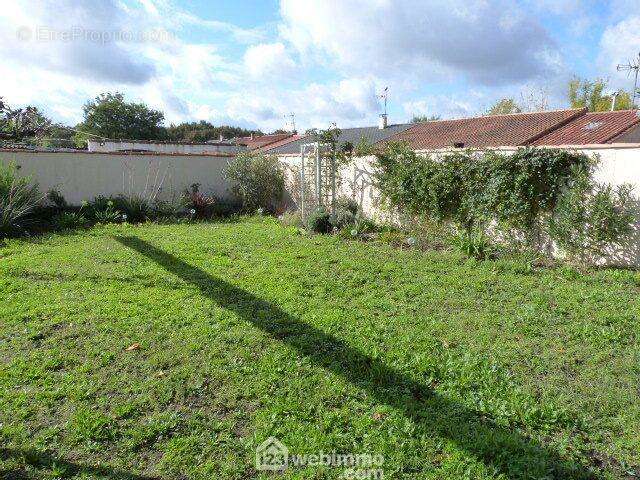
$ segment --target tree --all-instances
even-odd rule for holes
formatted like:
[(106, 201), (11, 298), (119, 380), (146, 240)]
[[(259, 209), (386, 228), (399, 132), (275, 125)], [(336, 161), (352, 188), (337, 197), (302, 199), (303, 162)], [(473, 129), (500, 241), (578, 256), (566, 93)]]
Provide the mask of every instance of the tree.
[(24, 108), (12, 109), (0, 96), (0, 140), (6, 140), (16, 142), (25, 142), (32, 143), (35, 139), (40, 137), (49, 131), (51, 127), (51, 121), (36, 107), (32, 106), (28, 106)]
[(263, 135), (263, 132), (258, 130), (250, 130), (238, 127), (228, 126), (215, 126), (207, 121), (202, 120), (198, 122), (187, 122), (176, 125), (170, 125), (167, 129), (167, 138), (173, 141), (198, 142), (204, 142), (212, 140), (217, 140), (221, 138), (228, 139), (249, 136), (252, 134), (259, 135)]
[(517, 104), (513, 98), (503, 98), (494, 104), (486, 113), (487, 116), (508, 114), (521, 113), (522, 111), (521, 107)]
[(410, 122), (411, 123), (418, 123), (430, 121), (436, 121), (441, 119), (441, 115), (414, 115)]
[(112, 139), (159, 140), (166, 138), (166, 130), (163, 126), (164, 114), (160, 111), (151, 109), (143, 103), (126, 102), (122, 93), (104, 93), (98, 96), (93, 100), (86, 103), (83, 108), (84, 120), (77, 126), (77, 130), (84, 132), (75, 137), (81, 141), (92, 135)]
[[(604, 79), (598, 79), (591, 81), (575, 77), (569, 84), (568, 96), (572, 108), (583, 108), (587, 107), (589, 111), (594, 112), (607, 111), (611, 110), (613, 96), (604, 93), (607, 89), (608, 81)], [(615, 102), (614, 110), (624, 110), (633, 108), (630, 93), (620, 89)]]

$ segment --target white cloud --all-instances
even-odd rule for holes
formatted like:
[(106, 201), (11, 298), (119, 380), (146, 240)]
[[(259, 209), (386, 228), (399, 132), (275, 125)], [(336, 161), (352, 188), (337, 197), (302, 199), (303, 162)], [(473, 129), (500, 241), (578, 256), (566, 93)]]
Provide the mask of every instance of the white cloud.
[(275, 43), (263, 43), (249, 47), (246, 51), (244, 57), (244, 61), (245, 67), (251, 76), (255, 78), (270, 77), (278, 76), (283, 77), (295, 71), (296, 64), (287, 51), (285, 45), (280, 42)]
[(599, 59), (599, 63), (604, 71), (616, 72), (611, 77), (612, 86), (618, 88), (622, 87), (631, 91), (631, 83), (627, 78), (627, 74), (623, 72), (617, 72), (616, 66), (621, 63), (637, 60), (637, 54), (640, 50), (640, 15), (635, 15), (628, 18), (608, 27), (604, 32), (602, 36), (600, 45), (601, 51)]
[(463, 75), (472, 81), (490, 85), (518, 82), (541, 76), (556, 70), (559, 59), (557, 48), (545, 30), (533, 16), (524, 14), (513, 2), (505, 0), (453, 0), (446, 2), (435, 0), (312, 0), (305, 2), (294, 0), (281, 0), (281, 11), (284, 21), (280, 29), (282, 35), (307, 57), (324, 56), (326, 62), (337, 62), (342, 69), (351, 73), (401, 76), (408, 75), (433, 78), (435, 74)]

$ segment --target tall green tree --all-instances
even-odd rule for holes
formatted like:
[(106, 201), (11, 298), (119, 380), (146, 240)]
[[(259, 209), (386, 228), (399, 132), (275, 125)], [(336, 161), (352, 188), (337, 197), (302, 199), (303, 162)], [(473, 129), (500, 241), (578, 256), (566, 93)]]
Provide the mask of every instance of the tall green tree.
[(513, 98), (503, 98), (495, 103), (486, 113), (487, 116), (520, 113), (522, 112), (522, 109), (516, 102)]
[[(593, 81), (585, 79), (575, 78), (569, 83), (568, 96), (572, 108), (583, 108), (587, 107), (589, 111), (594, 112), (607, 111), (611, 110), (612, 103), (613, 99), (612, 95), (605, 93), (607, 91), (608, 83), (606, 79), (597, 79)], [(624, 90), (620, 90), (617, 96), (615, 103), (614, 110), (624, 110), (632, 108), (632, 100), (630, 94)]]
[(39, 138), (46, 134), (51, 128), (52, 123), (37, 107), (31, 106), (15, 109), (9, 106), (1, 96), (0, 99), (0, 140), (25, 143), (34, 143)]
[(165, 115), (160, 111), (151, 109), (143, 103), (126, 102), (122, 93), (103, 93), (85, 104), (83, 108), (84, 120), (75, 128), (83, 133), (78, 134), (77, 140), (81, 141), (90, 136), (85, 134), (92, 134), (100, 137), (112, 139), (159, 140), (166, 139), (166, 130), (163, 125)]

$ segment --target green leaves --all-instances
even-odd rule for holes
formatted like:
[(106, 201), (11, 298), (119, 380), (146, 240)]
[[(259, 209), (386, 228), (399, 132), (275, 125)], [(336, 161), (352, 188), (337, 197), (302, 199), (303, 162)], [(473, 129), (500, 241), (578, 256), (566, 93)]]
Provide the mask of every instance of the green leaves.
[(233, 182), (232, 191), (242, 202), (243, 210), (252, 213), (261, 208), (267, 211), (274, 211), (275, 203), (281, 200), (284, 193), (285, 179), (283, 169), (277, 157), (267, 155), (260, 153), (242, 152), (234, 159), (230, 161), (224, 173), (227, 179)]
[(632, 198), (628, 186), (615, 191), (611, 186), (595, 185), (591, 179), (598, 160), (579, 153), (557, 149), (520, 148), (511, 155), (494, 151), (480, 152), (466, 151), (447, 153), (439, 157), (418, 155), (403, 144), (390, 144), (386, 153), (377, 155), (377, 185), (383, 196), (391, 206), (405, 213), (427, 216), (438, 222), (449, 222), (466, 231), (467, 240), (472, 232), (477, 235), (496, 228), (504, 230), (513, 239), (517, 238), (528, 246), (540, 250), (543, 238), (549, 236), (570, 252), (582, 248), (591, 253), (602, 253), (608, 245), (620, 243), (630, 231), (631, 215), (629, 208)]

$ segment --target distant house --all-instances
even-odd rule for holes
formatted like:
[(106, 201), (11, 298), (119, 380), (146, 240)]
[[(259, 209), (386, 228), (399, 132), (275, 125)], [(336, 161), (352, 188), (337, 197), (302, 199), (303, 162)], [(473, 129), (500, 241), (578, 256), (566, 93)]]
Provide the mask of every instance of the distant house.
[(285, 141), (295, 136), (295, 133), (282, 133), (284, 134), (260, 135), (253, 135), (246, 137), (238, 137), (232, 140), (239, 145), (245, 146), (250, 150), (263, 149), (268, 146), (280, 142)]
[[(415, 124), (405, 124), (387, 125), (384, 123), (379, 126), (350, 128), (341, 129), (341, 132), (337, 139), (338, 145), (343, 147), (348, 146), (356, 146), (364, 139), (369, 145), (374, 145), (410, 128)], [(308, 135), (303, 135), (301, 136), (294, 136), (280, 142), (268, 145), (260, 150), (279, 156), (288, 155), (300, 155), (302, 144), (316, 142), (315, 137)]]
[(504, 147), (535, 146), (590, 145), (640, 142), (640, 118), (635, 110), (589, 113), (585, 108), (553, 111), (511, 114), (422, 122), (389, 138), (388, 141), (405, 141), (416, 151), (452, 148), (476, 148), (480, 149)]

